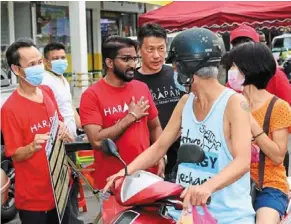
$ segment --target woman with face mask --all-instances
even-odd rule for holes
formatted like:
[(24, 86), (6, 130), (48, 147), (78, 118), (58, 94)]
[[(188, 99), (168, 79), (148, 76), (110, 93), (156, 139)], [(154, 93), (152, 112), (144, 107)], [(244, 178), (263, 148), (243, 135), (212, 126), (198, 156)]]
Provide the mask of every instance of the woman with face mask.
[(251, 176), (256, 185), (259, 190), (256, 195), (254, 206), (257, 218), (256, 223), (279, 223), (280, 219), (284, 214), (287, 208), (288, 200), (288, 186), (286, 176), (286, 171), (283, 162), (287, 151), (288, 135), (291, 131), (291, 110), (289, 104), (266, 91), (266, 87), (269, 81), (275, 73), (276, 69), (276, 63), (268, 47), (260, 43), (246, 43), (232, 50), (228, 56), (232, 63), (232, 67), (229, 72), (229, 83), (235, 90), (240, 91), (247, 99), (250, 105), (240, 105), (246, 112), (250, 111), (251, 129), (253, 137), (251, 171)]

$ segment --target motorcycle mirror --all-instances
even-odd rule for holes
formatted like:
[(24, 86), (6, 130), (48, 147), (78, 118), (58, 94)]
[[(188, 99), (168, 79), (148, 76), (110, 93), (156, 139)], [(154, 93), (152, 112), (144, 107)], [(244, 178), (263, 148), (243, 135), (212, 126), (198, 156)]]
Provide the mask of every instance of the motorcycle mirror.
[(103, 140), (101, 146), (102, 151), (108, 155), (114, 156), (118, 158), (120, 158), (120, 156), (118, 152), (117, 148), (115, 144), (111, 139), (107, 138)]
[(114, 156), (115, 157), (119, 159), (119, 160), (123, 165), (125, 169), (125, 173), (126, 177), (128, 175), (128, 171), (127, 166), (123, 159), (120, 156), (118, 152), (117, 146), (115, 144), (111, 139), (107, 138), (103, 140), (101, 146), (102, 151), (108, 155)]
[(198, 146), (198, 145), (191, 143), (186, 143), (181, 145), (178, 151), (178, 156), (177, 163), (196, 163), (204, 161), (205, 157), (205, 154), (201, 147)]

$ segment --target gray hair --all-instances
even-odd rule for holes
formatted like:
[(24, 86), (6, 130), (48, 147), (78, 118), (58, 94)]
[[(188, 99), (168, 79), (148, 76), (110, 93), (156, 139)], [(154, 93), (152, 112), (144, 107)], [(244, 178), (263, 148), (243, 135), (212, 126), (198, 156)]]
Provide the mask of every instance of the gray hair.
[(210, 67), (204, 67), (200, 69), (196, 72), (195, 71), (195, 75), (197, 75), (199, 77), (207, 79), (212, 78), (217, 78), (219, 72), (217, 67), (213, 66), (208, 66)]

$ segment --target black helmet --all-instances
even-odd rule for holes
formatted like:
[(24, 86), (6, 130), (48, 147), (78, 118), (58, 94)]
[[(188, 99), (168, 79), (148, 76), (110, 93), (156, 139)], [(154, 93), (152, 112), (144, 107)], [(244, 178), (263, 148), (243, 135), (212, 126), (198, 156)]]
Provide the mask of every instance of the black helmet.
[(190, 84), (192, 81), (193, 74), (203, 67), (215, 66), (219, 66), (220, 61), (222, 54), (219, 37), (211, 31), (207, 29), (203, 28), (193, 28), (182, 32), (177, 35), (173, 40), (171, 44), (169, 54), (166, 63), (175, 63), (177, 68), (178, 76), (178, 81), (182, 84)]

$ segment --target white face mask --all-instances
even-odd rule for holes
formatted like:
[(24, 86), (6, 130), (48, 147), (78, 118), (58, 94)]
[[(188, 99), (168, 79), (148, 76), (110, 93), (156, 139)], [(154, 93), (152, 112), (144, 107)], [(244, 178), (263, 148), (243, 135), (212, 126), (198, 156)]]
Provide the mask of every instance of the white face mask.
[(245, 78), (236, 67), (232, 67), (228, 72), (228, 82), (231, 88), (235, 90), (236, 91), (243, 91), (243, 87), (244, 88), (242, 84), (244, 83), (245, 79)]

